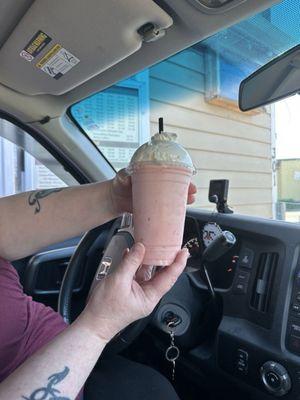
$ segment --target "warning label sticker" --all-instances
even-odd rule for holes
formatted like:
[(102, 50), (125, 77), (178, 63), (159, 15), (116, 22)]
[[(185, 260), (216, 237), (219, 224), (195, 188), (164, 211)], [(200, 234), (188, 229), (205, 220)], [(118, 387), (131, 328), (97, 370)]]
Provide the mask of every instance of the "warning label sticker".
[(45, 46), (51, 42), (51, 37), (44, 32), (40, 30), (31, 38), (31, 39), (28, 43), (20, 53), (20, 56), (26, 60), (30, 62), (45, 48)]
[(80, 60), (60, 45), (56, 44), (48, 51), (36, 65), (36, 67), (40, 69), (55, 79), (59, 79), (60, 78), (80, 62)]

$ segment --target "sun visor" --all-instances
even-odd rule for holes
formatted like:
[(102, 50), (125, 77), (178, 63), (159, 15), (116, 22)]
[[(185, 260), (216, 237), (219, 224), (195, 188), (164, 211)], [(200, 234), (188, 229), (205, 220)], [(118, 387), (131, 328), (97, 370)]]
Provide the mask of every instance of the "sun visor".
[(139, 32), (141, 27), (147, 26), (154, 27), (156, 32), (160, 32), (172, 25), (172, 20), (170, 16), (151, 0), (61, 0), (56, 2), (52, 0), (38, 0), (33, 3), (0, 50), (0, 79), (1, 83), (19, 92), (32, 95), (44, 93), (58, 95), (66, 92), (114, 65), (140, 49), (143, 42), (143, 37)]

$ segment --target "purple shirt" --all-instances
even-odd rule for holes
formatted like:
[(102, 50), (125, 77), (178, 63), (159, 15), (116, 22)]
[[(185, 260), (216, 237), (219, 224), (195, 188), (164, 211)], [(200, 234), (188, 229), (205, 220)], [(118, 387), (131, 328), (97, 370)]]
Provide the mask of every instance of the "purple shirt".
[(61, 316), (50, 308), (40, 303), (33, 301), (31, 297), (24, 294), (17, 272), (11, 264), (0, 258), (0, 383), (30, 356), (59, 333), (65, 329), (66, 325)]

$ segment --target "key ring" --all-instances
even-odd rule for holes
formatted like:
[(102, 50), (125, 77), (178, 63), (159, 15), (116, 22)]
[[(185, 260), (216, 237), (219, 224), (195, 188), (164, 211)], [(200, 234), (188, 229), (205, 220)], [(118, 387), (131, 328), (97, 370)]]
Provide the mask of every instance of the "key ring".
[[(174, 362), (178, 359), (180, 352), (178, 347), (174, 345), (172, 345), (168, 347), (165, 353), (165, 358), (170, 362)], [(172, 352), (176, 352), (175, 353), (172, 357)]]
[(165, 354), (165, 358), (168, 362), (172, 363), (172, 373), (171, 377), (173, 382), (175, 379), (175, 368), (176, 360), (179, 358), (180, 352), (179, 348), (175, 345), (175, 332), (174, 334), (175, 323), (174, 319), (170, 320), (167, 324), (168, 333), (170, 336), (170, 346), (166, 349)]
[(173, 334), (172, 327), (175, 327), (173, 326), (174, 324), (174, 320), (173, 322), (172, 320), (167, 323), (168, 330), (169, 328), (169, 333)]

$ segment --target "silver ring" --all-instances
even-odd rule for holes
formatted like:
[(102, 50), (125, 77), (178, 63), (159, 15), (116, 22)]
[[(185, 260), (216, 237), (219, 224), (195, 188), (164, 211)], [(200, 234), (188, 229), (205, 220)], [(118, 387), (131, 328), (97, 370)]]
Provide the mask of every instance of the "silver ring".
[[(180, 352), (178, 347), (173, 345), (174, 346), (169, 346), (166, 351), (165, 354), (166, 359), (170, 362), (173, 362), (177, 360), (179, 356)], [(176, 352), (174, 353), (176, 354), (172, 357), (168, 354), (172, 351)]]

